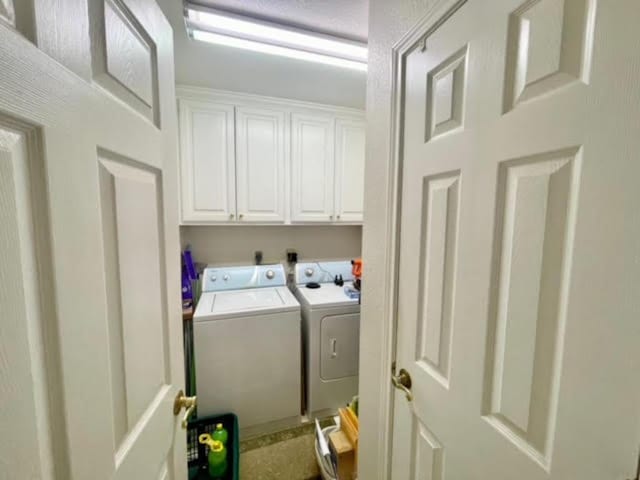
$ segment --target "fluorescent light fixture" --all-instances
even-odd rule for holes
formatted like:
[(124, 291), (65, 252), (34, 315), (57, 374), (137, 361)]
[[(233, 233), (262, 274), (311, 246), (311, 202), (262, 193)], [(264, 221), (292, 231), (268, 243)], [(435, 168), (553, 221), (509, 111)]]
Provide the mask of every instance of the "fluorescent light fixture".
[(193, 38), (197, 40), (291, 58), (322, 63), (342, 67), (366, 71), (367, 47), (363, 44), (333, 37), (312, 34), (274, 24), (239, 17), (214, 11), (187, 8), (187, 26)]
[(193, 30), (192, 35), (194, 39), (211, 43), (249, 50), (274, 55), (326, 64), (341, 67), (354, 69), (363, 71), (367, 71), (367, 64), (341, 58), (327, 56), (301, 50), (297, 50), (238, 38), (200, 30)]

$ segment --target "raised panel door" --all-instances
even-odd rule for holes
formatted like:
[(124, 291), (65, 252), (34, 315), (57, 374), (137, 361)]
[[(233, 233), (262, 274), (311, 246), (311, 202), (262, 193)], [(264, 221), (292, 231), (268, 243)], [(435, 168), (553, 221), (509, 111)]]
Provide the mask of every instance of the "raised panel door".
[(630, 220), (637, 217), (640, 137), (631, 130), (613, 125), (637, 125), (640, 88), (635, 78), (640, 62), (633, 55), (640, 47), (640, 35), (634, 27), (639, 9), (634, 1), (598, 2), (587, 0), (509, 0), (490, 2), (444, 2), (400, 54), (400, 118), (401, 198), (397, 316), (397, 365), (412, 376), (413, 401), (409, 404), (400, 390), (395, 397), (392, 479), (458, 479), (591, 480), (632, 478), (636, 470), (640, 411), (640, 384), (635, 380), (640, 363), (638, 315), (640, 300), (629, 288), (640, 283), (640, 268), (634, 258), (640, 236), (640, 223)]
[(179, 103), (180, 115), (181, 201), (183, 223), (198, 223), (234, 221), (236, 217), (235, 129), (233, 105), (204, 102), (181, 99)]
[(335, 209), (336, 215), (335, 220), (339, 222), (362, 222), (363, 218), (365, 149), (365, 121), (339, 118), (336, 120), (335, 179)]
[(236, 107), (236, 143), (237, 209), (239, 222), (260, 222), (279, 223), (285, 221), (286, 181), (286, 167), (287, 155), (285, 139), (286, 117), (285, 112), (249, 107)]
[[(52, 2), (42, 0), (5, 2), (0, 7), (0, 206), (0, 406), (0, 431), (9, 432), (0, 442), (0, 475), (4, 478), (83, 479), (185, 479), (187, 474), (185, 433), (173, 411), (174, 398), (185, 387), (179, 288), (178, 176), (172, 36), (170, 27), (154, 0), (111, 0)], [(37, 38), (34, 43), (11, 27), (11, 4), (18, 27), (28, 4), (34, 6)]]
[(310, 113), (306, 114), (293, 113), (292, 118), (292, 130), (291, 134), (292, 148), (292, 221), (297, 222), (329, 222), (334, 220), (334, 119), (328, 115)]

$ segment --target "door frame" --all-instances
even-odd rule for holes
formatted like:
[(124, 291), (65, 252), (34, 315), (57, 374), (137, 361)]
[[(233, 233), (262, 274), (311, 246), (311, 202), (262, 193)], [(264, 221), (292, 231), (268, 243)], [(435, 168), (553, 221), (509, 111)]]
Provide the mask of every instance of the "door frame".
[[(368, 258), (363, 258), (367, 264), (374, 263), (382, 275), (377, 276), (375, 284), (363, 282), (363, 298), (381, 296), (383, 307), (380, 314), (381, 318), (375, 321), (371, 329), (365, 328), (370, 319), (365, 318), (361, 325), (360, 352), (372, 351), (379, 352), (377, 364), (360, 359), (360, 371), (359, 392), (367, 394), (366, 402), (362, 402), (360, 420), (369, 434), (366, 441), (360, 443), (359, 466), (368, 468), (366, 478), (377, 478), (381, 480), (391, 478), (393, 419), (395, 394), (390, 377), (396, 349), (398, 289), (399, 285), (400, 221), (401, 215), (403, 153), (402, 148), (404, 110), (403, 106), (404, 92), (402, 88), (404, 58), (411, 48), (422, 39), (427, 37), (460, 9), (469, 0), (436, 0), (425, 13), (393, 46), (390, 53), (391, 68), (390, 123), (390, 145), (386, 165), (386, 182), (384, 194), (389, 208), (382, 243), (376, 242), (383, 252), (379, 261), (370, 262)], [(366, 229), (367, 207), (365, 203), (365, 233)], [(367, 150), (366, 159), (373, 154)], [(362, 471), (358, 473), (363, 478)]]

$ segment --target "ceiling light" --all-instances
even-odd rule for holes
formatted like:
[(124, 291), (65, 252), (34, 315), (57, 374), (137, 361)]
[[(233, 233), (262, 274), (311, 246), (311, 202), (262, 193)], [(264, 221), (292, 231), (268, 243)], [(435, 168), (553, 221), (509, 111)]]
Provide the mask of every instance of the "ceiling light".
[(229, 14), (206, 10), (187, 8), (187, 28), (194, 39), (281, 56), (366, 71), (367, 51), (366, 44), (359, 43), (333, 37), (312, 34), (274, 24), (241, 18)]
[(327, 56), (305, 51), (293, 49), (227, 36), (200, 30), (192, 30), (192, 37), (196, 40), (222, 45), (250, 50), (258, 52), (291, 58), (316, 62), (341, 67), (349, 68), (363, 71), (367, 70), (367, 64), (341, 58)]

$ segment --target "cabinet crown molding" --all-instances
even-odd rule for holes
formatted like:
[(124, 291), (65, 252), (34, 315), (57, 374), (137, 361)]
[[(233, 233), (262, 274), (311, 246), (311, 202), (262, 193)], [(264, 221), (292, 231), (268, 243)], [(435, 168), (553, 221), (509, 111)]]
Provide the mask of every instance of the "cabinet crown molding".
[(237, 106), (270, 107), (276, 107), (281, 109), (305, 111), (306, 110), (323, 111), (330, 115), (341, 115), (363, 119), (365, 115), (365, 110), (342, 106), (318, 103), (280, 97), (276, 97), (254, 94), (201, 87), (182, 85), (177, 85), (176, 90), (176, 94), (179, 100), (206, 101), (220, 103), (229, 103)]

